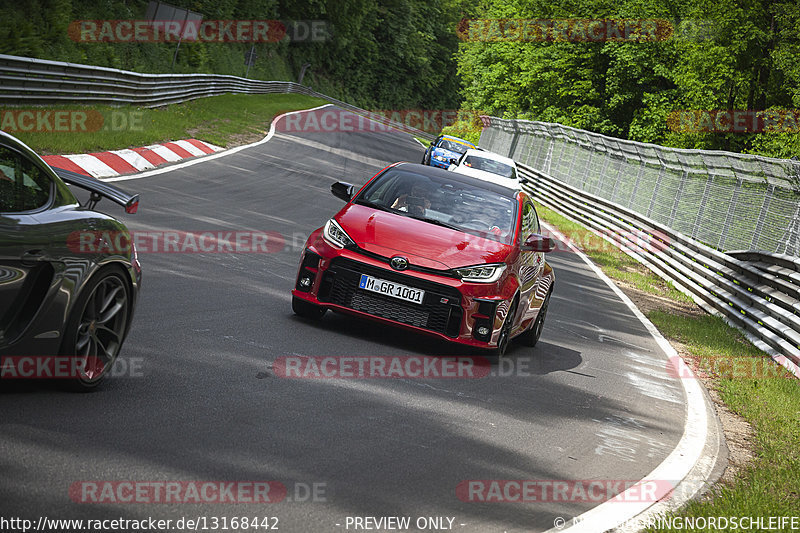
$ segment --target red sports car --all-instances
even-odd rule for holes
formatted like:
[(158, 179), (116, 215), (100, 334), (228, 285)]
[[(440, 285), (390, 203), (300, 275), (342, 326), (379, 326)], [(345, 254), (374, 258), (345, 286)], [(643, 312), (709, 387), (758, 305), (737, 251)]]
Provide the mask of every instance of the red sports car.
[(555, 277), (543, 254), (554, 248), (553, 239), (541, 235), (538, 217), (531, 198), (524, 192), (434, 167), (398, 162), (380, 171), (356, 193), (353, 185), (339, 181), (331, 186), (332, 193), (348, 204), (308, 238), (301, 259), (292, 301), (294, 313), (306, 318), (319, 319), (329, 309), (395, 325), (467, 345), (494, 350), (497, 355), (504, 355), (510, 339), (516, 337), (529, 346), (535, 345), (541, 333)]

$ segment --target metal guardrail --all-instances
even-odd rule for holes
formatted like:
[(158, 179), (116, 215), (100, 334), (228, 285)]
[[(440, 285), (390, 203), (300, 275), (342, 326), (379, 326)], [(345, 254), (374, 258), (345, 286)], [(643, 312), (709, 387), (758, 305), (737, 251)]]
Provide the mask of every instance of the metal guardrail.
[(203, 74), (145, 74), (109, 68), (0, 54), (0, 104), (11, 105), (51, 105), (58, 102), (115, 105), (135, 105), (148, 108), (183, 102), (199, 98), (230, 93), (256, 94), (279, 93), (297, 93), (324, 99), (348, 111), (366, 116), (371, 120), (387, 125), (426, 139), (434, 139), (433, 135), (378, 115), (315, 91), (308, 87), (292, 82), (255, 80), (227, 75)]
[(524, 186), (538, 202), (586, 226), (616, 245), (691, 296), (707, 311), (722, 315), (728, 322), (744, 331), (754, 344), (771, 355), (775, 360), (800, 377), (800, 261), (789, 255), (752, 252), (723, 253), (653, 220), (610, 201), (567, 184), (529, 166), (519, 164), (522, 175), (530, 181)]
[(764, 251), (800, 256), (800, 161), (718, 151), (679, 149), (614, 138), (553, 123), (483, 117), (485, 127), (481, 139), (482, 146), (540, 170), (572, 186), (630, 209), (721, 251), (736, 250)]

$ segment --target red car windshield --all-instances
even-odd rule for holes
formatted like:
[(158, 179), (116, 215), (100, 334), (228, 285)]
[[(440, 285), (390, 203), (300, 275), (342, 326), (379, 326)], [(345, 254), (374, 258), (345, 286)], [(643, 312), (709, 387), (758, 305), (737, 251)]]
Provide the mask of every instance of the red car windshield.
[(481, 182), (469, 183), (438, 176), (423, 175), (400, 167), (389, 169), (378, 177), (355, 199), (355, 203), (374, 207), (479, 236), (506, 244), (512, 244), (516, 227), (516, 199), (482, 186)]

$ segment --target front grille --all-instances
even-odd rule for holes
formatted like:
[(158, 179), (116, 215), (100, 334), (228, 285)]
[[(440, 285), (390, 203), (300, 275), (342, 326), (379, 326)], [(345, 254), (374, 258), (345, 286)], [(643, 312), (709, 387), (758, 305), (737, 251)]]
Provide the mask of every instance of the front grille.
[[(323, 277), (318, 297), (320, 301), (327, 302), (410, 325), (444, 334), (451, 337), (458, 337), (462, 314), (461, 305), (461, 295), (457, 289), (411, 277), (400, 273), (375, 267), (344, 258), (335, 258)], [(390, 281), (425, 290), (425, 296), (421, 305), (360, 289), (358, 285), (361, 274), (365, 274)]]
[[(408, 270), (436, 275), (440, 276), (451, 277), (455, 279), (461, 279), (451, 270), (442, 270), (416, 265), (412, 263), (408, 265)], [(372, 258), (384, 263), (389, 267), (391, 258), (364, 249), (360, 247), (356, 247), (359, 254)]]

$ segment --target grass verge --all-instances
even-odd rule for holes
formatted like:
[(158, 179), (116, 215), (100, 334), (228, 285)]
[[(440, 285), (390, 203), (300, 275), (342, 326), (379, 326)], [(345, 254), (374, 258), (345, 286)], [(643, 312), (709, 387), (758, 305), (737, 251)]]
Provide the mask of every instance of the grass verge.
[(541, 219), (556, 227), (571, 240), (613, 279), (620, 281), (646, 293), (667, 297), (678, 302), (692, 303), (692, 299), (674, 287), (672, 283), (664, 280), (646, 268), (640, 263), (609, 242), (593, 233), (584, 226), (571, 220), (544, 206), (537, 204), (537, 211)]
[[(254, 141), (265, 135), (272, 119), (280, 113), (309, 108), (324, 104), (324, 100), (296, 94), (274, 94), (256, 95), (226, 94), (153, 109), (138, 108), (133, 106), (112, 107), (106, 106), (55, 106), (4, 110), (2, 129), (17, 137), (41, 154), (62, 154), (83, 153), (143, 146), (164, 141), (195, 138), (223, 147), (227, 147)], [(54, 129), (62, 129), (68, 131), (42, 131), (32, 132), (20, 131), (20, 127), (31, 125), (30, 118), (21, 120), (20, 113), (26, 111), (33, 112), (39, 121), (36, 127)], [(58, 127), (55, 117), (58, 111), (72, 111), (62, 128)]]
[[(800, 513), (800, 382), (718, 317), (696, 312), (690, 313), (676, 311), (668, 305), (642, 309), (657, 328), (679, 351), (723, 406), (743, 419), (752, 429), (751, 451), (753, 458), (730, 477), (726, 476), (707, 497), (692, 502), (646, 531), (685, 531), (692, 520), (697, 524), (710, 517), (764, 517), (765, 523), (772, 516), (797, 517)], [(625, 291), (627, 286), (686, 306), (690, 299), (636, 261), (606, 241), (592, 234), (584, 227), (542, 206), (538, 206), (540, 217), (573, 239), (594, 262), (611, 278), (620, 282)], [(699, 530), (708, 530), (707, 526), (699, 526)]]

